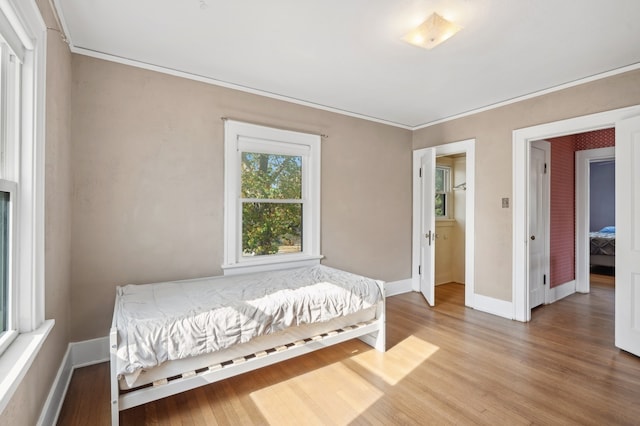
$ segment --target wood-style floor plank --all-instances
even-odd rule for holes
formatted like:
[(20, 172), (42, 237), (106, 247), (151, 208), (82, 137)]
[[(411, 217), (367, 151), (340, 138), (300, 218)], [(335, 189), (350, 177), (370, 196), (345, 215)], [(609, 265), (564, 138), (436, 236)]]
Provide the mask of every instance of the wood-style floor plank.
[[(387, 352), (382, 355), (358, 340), (348, 342), (291, 360), (122, 412), (121, 425), (349, 424), (385, 425), (394, 424), (528, 424), (631, 425), (640, 423), (640, 359), (614, 347), (614, 277), (592, 275), (590, 294), (575, 294), (553, 304), (536, 308), (529, 323), (511, 321), (463, 307), (465, 287), (456, 283), (436, 287), (436, 307), (429, 308), (420, 294), (412, 293), (390, 297), (387, 302)], [(106, 425), (110, 422), (108, 364), (101, 364), (75, 370), (59, 420), (60, 425)]]

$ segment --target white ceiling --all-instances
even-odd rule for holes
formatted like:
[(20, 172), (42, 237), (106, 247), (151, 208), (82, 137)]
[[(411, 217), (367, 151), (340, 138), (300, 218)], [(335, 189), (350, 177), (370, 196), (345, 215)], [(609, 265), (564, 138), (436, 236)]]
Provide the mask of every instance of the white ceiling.
[[(409, 128), (413, 128), (612, 71), (640, 68), (640, 0), (54, 0), (66, 33), (74, 52), (186, 73), (213, 82)], [(432, 50), (426, 50), (404, 43), (400, 37), (435, 11), (464, 27), (457, 35)]]

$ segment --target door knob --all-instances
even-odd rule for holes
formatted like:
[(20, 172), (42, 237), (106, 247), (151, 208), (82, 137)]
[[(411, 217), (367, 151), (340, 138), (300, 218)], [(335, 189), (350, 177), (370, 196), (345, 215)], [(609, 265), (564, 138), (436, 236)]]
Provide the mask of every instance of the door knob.
[(535, 240), (536, 236), (535, 238), (535, 235), (531, 235), (530, 239), (533, 240)]

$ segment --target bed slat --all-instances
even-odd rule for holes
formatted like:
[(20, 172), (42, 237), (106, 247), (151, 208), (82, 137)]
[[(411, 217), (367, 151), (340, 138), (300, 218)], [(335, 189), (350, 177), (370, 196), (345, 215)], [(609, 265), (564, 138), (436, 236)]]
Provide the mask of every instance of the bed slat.
[(189, 371), (182, 374), (181, 377), (184, 378), (194, 377), (196, 375), (196, 371), (194, 370), (190, 371)]

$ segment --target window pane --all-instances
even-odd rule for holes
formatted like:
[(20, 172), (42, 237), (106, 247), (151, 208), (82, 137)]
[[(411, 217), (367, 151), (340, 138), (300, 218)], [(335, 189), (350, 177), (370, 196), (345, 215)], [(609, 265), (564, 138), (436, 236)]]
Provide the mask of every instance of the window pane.
[(241, 156), (242, 160), (241, 169), (241, 198), (276, 199), (302, 199), (302, 157), (284, 155), (243, 152)]
[(243, 203), (242, 210), (242, 250), (243, 256), (255, 256), (282, 253), (302, 252), (302, 203)]
[(441, 168), (436, 168), (435, 173), (435, 188), (436, 192), (444, 192), (445, 190), (445, 170)]
[(441, 217), (446, 215), (446, 194), (436, 194), (435, 197), (435, 214), (437, 217)]
[(8, 321), (8, 288), (9, 284), (8, 279), (9, 230), (10, 196), (9, 192), (0, 191), (0, 333), (7, 331)]

